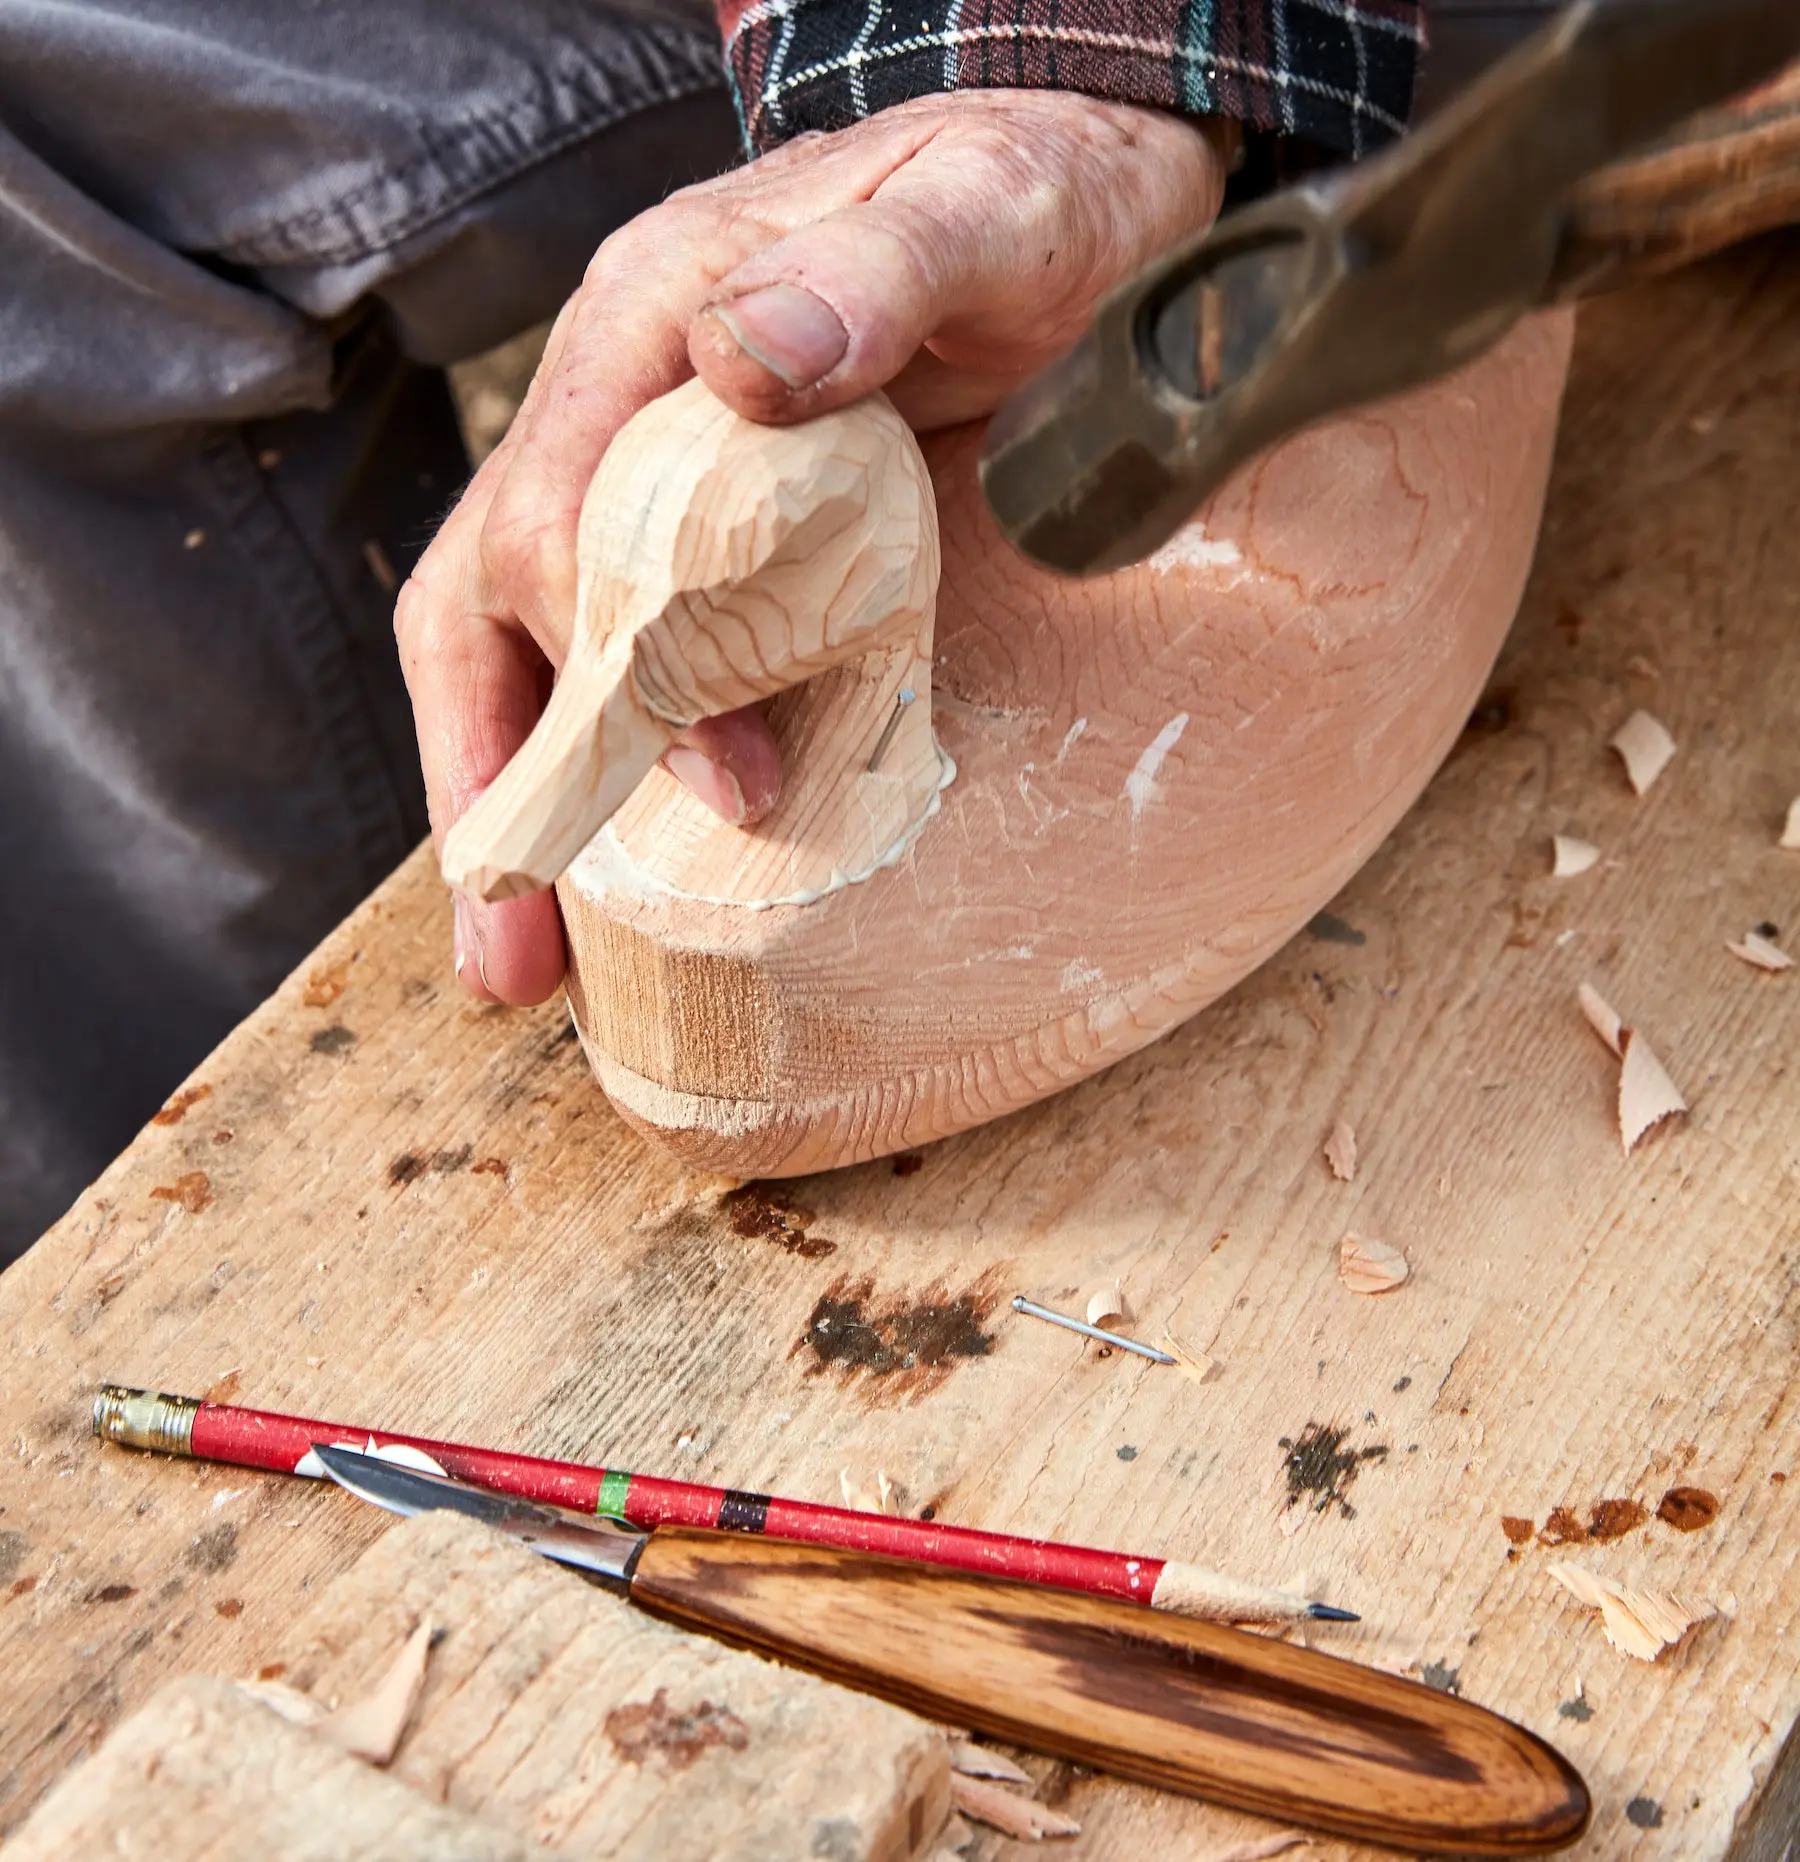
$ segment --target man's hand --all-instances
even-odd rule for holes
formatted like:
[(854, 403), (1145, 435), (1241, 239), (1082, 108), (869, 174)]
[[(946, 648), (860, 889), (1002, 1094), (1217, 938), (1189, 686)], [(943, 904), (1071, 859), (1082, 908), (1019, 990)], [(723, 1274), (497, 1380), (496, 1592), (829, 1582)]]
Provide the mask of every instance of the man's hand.
[[(751, 419), (794, 422), (884, 387), (916, 429), (948, 425), (990, 412), (1022, 376), (1054, 358), (1081, 336), (1097, 297), (1168, 245), (1210, 223), (1222, 193), (1228, 130), (1066, 93), (969, 91), (898, 106), (834, 136), (806, 136), (728, 175), (677, 194), (607, 239), (557, 321), (528, 397), (504, 442), (484, 464), (401, 594), (395, 621), (418, 730), (436, 845), (530, 733), (566, 649), (575, 603), (577, 514), (591, 476), (617, 430), (640, 408), (697, 371), (719, 397)], [(565, 953), (553, 895), (496, 903), (456, 900), (456, 963), (463, 982), (480, 1000), (543, 1001), (561, 980)], [(780, 785), (779, 757), (760, 712), (752, 708), (697, 724), (664, 758), (670, 770), (729, 821), (754, 822), (772, 807)]]

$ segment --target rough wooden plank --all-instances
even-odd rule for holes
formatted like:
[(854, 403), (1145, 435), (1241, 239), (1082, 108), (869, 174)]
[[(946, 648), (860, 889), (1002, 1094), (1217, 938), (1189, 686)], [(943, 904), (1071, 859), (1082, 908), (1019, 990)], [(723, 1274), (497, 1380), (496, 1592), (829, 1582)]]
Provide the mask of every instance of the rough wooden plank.
[[(13, 1823), (67, 1763), (178, 1667), (248, 1672), (312, 1585), (345, 1567), (378, 1529), (364, 1511), (314, 1487), (99, 1450), (86, 1437), (90, 1387), (107, 1377), (197, 1391), (234, 1372), (242, 1400), (828, 1499), (884, 1468), (908, 1511), (1185, 1556), (1272, 1582), (1312, 1581), (1368, 1615), (1329, 1646), (1419, 1668), (1555, 1738), (1590, 1775), (1599, 1814), (1583, 1856), (1732, 1857), (1800, 1708), (1785, 1632), (1799, 1603), (1794, 1270), (1800, 1226), (1800, 990), (1724, 951), (1748, 924), (1800, 922), (1800, 864), (1773, 844), (1800, 777), (1800, 534), (1790, 510), (1800, 351), (1800, 253), (1771, 245), (1587, 309), (1541, 560), (1494, 698), (1424, 802), (1315, 929), (1194, 1024), (1054, 1103), (936, 1148), (904, 1176), (885, 1163), (780, 1189), (807, 1216), (762, 1224), (625, 1133), (594, 1092), (559, 1009), (518, 1016), (460, 1005), (449, 986), (447, 907), (420, 862), (402, 874), (196, 1076), (213, 1094), (139, 1140), (41, 1247), (0, 1279), (5, 1476), (0, 1477), (0, 1822)], [(1084, 1828), (1065, 1855), (1208, 1854), (1248, 1831), (1242, 1819), (1032, 1763)], [(1546, 1573), (1562, 1557), (1723, 1606), (1653, 1667), (1628, 1661)], [(1004, 1310), (1014, 1290), (1068, 1306), (1122, 1274), (1146, 1336), (1166, 1328), (1219, 1363), (1210, 1382), (1098, 1355)], [(1639, 1022), (1694, 1107), (1621, 1158), (1612, 1110), (1617, 1068), (1573, 1005), (1583, 979)], [(1682, 750), (1650, 795), (1632, 797), (1605, 739), (1640, 704), (1666, 721)], [(1414, 1277), (1379, 1300), (1337, 1286), (1337, 1244), (1348, 1229), (1406, 1249)], [(1540, 1544), (1557, 1507), (1581, 1529), (1603, 1501), (1636, 1502), (1647, 1517), (1607, 1543)], [(1577, 882), (1547, 876), (1552, 833), (1580, 833), (1608, 856)], [(1681, 1533), (1654, 1516), (1676, 1484), (1717, 1497), (1712, 1523)], [(1358, 1132), (1356, 1180), (1333, 1179), (1319, 1148), (1339, 1115)]]
[(95, 1757), (63, 1778), (6, 1846), (7, 1862), (63, 1862), (106, 1855), (168, 1858), (170, 1862), (230, 1862), (250, 1856), (269, 1862), (527, 1862), (543, 1853), (530, 1840), (447, 1809), (281, 1718), (223, 1678), (192, 1676), (167, 1684), (111, 1733)]
[(903, 1711), (665, 1625), (467, 1520), (439, 1514), (392, 1527), (274, 1645), (282, 1679), (321, 1700), (356, 1698), (374, 1684), (414, 1624), (427, 1617), (440, 1630), (417, 1711), (392, 1770), (433, 1800), (594, 1862), (801, 1862), (823, 1855), (840, 1862), (899, 1862), (931, 1846), (948, 1813), (949, 1755), (941, 1732)]

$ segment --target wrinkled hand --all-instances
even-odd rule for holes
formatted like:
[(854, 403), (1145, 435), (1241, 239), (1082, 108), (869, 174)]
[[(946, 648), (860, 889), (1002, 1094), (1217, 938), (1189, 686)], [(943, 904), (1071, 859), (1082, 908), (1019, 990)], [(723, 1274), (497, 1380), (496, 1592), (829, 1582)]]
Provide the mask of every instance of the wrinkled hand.
[[(1222, 191), (1227, 130), (1065, 93), (984, 91), (929, 98), (890, 110), (839, 134), (806, 136), (743, 168), (675, 195), (607, 239), (555, 324), (544, 358), (511, 431), (478, 472), (400, 596), (395, 622), (419, 734), (435, 844), (490, 783), (533, 727), (566, 650), (575, 603), (577, 519), (585, 488), (614, 434), (638, 409), (697, 373), (739, 413), (768, 422), (798, 421), (882, 387), (921, 431), (989, 413), (1021, 377), (1065, 351), (1083, 332), (1097, 297), (1167, 245), (1211, 222)], [(492, 904), (456, 899), (457, 973), (477, 998), (523, 1004), (544, 1000), (561, 980), (565, 953), (553, 894)], [(729, 821), (754, 822), (772, 807), (781, 783), (777, 749), (754, 707), (694, 725), (664, 757), (672, 773)]]

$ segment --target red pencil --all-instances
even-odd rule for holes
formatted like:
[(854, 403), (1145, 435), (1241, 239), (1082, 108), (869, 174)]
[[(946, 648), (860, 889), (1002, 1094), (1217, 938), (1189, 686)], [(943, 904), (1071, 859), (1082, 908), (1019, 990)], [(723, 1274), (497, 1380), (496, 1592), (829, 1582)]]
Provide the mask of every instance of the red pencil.
[(308, 1463), (314, 1443), (399, 1453), (393, 1457), (496, 1491), (575, 1512), (619, 1517), (638, 1528), (685, 1524), (878, 1553), (1005, 1578), (1123, 1599), (1206, 1619), (1240, 1622), (1283, 1622), (1299, 1619), (1356, 1620), (1352, 1614), (1280, 1589), (1240, 1582), (1194, 1565), (713, 1487), (107, 1384), (95, 1400), (94, 1434), (117, 1444), (268, 1471), (319, 1477), (324, 1470)]

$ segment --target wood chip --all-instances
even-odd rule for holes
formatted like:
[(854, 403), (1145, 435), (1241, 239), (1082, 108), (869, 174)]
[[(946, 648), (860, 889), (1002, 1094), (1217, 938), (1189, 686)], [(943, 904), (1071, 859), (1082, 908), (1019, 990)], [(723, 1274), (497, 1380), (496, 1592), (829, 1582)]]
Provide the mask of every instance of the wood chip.
[(1323, 1148), (1323, 1154), (1334, 1176), (1341, 1181), (1349, 1182), (1354, 1179), (1358, 1159), (1357, 1146), (1354, 1130), (1346, 1120), (1340, 1118), (1335, 1122)]
[(1586, 1019), (1616, 1057), (1623, 1057), (1621, 1018), (1590, 984), (1584, 982), (1578, 989), (1578, 1001)]
[(1410, 1266), (1402, 1252), (1383, 1242), (1347, 1234), (1341, 1241), (1338, 1277), (1341, 1283), (1353, 1293), (1372, 1295), (1388, 1292), (1404, 1283), (1410, 1275)]
[(1626, 1027), (1620, 1034), (1623, 1053), (1618, 1102), (1619, 1126), (1626, 1155), (1652, 1126), (1673, 1115), (1688, 1111), (1687, 1103), (1648, 1044), (1637, 1031)]
[(1553, 861), (1552, 876), (1560, 878), (1576, 876), (1591, 869), (1601, 859), (1600, 849), (1592, 843), (1574, 837), (1559, 834), (1552, 838)]
[(1171, 1334), (1163, 1333), (1154, 1342), (1176, 1361), (1177, 1370), (1194, 1381), (1209, 1382), (1219, 1373), (1219, 1362), (1204, 1352), (1193, 1348)]
[(897, 1489), (884, 1470), (878, 1469), (876, 1474), (877, 1490), (873, 1496), (856, 1481), (847, 1467), (840, 1470), (840, 1490), (844, 1505), (852, 1510), (896, 1517), (899, 1513)]
[(1081, 1827), (1078, 1822), (994, 1782), (951, 1774), (951, 1803), (955, 1810), (1021, 1841), (1040, 1841), (1047, 1837), (1077, 1835)]
[(1778, 973), (1794, 968), (1794, 959), (1758, 932), (1751, 930), (1738, 942), (1727, 943), (1726, 947), (1729, 952), (1751, 966), (1773, 973)]
[(283, 1682), (276, 1680), (251, 1679), (236, 1682), (238, 1689), (276, 1713), (289, 1723), (305, 1727), (313, 1727), (326, 1717), (326, 1709), (309, 1695)]
[(1115, 1329), (1114, 1321), (1128, 1320), (1131, 1316), (1121, 1280), (1115, 1279), (1109, 1286), (1096, 1290), (1089, 1298), (1086, 1309), (1087, 1324)]
[(1678, 1642), (1690, 1626), (1717, 1613), (1711, 1604), (1686, 1600), (1671, 1593), (1631, 1589), (1597, 1573), (1572, 1564), (1553, 1563), (1548, 1573), (1584, 1604), (1599, 1611), (1604, 1632), (1612, 1646), (1646, 1663), (1655, 1661), (1663, 1648)]
[(965, 1776), (998, 1780), (1036, 1790), (1036, 1781), (1033, 1776), (1003, 1754), (968, 1741), (957, 1741), (950, 1746), (950, 1760), (953, 1771)]
[(1783, 849), (1792, 850), (1800, 850), (1800, 795), (1789, 804), (1783, 831), (1778, 840), (1778, 846)]
[(375, 1690), (361, 1700), (347, 1704), (318, 1722), (315, 1730), (347, 1752), (382, 1767), (392, 1761), (411, 1719), (423, 1688), (434, 1625), (428, 1619), (420, 1622)]
[(1278, 1831), (1266, 1836), (1245, 1841), (1205, 1858), (1203, 1862), (1263, 1862), (1316, 1840), (1309, 1833), (1292, 1829)]
[(1676, 753), (1676, 744), (1665, 727), (1648, 712), (1638, 710), (1633, 712), (1610, 739), (1610, 747), (1621, 756), (1634, 791), (1641, 796), (1654, 784)]

